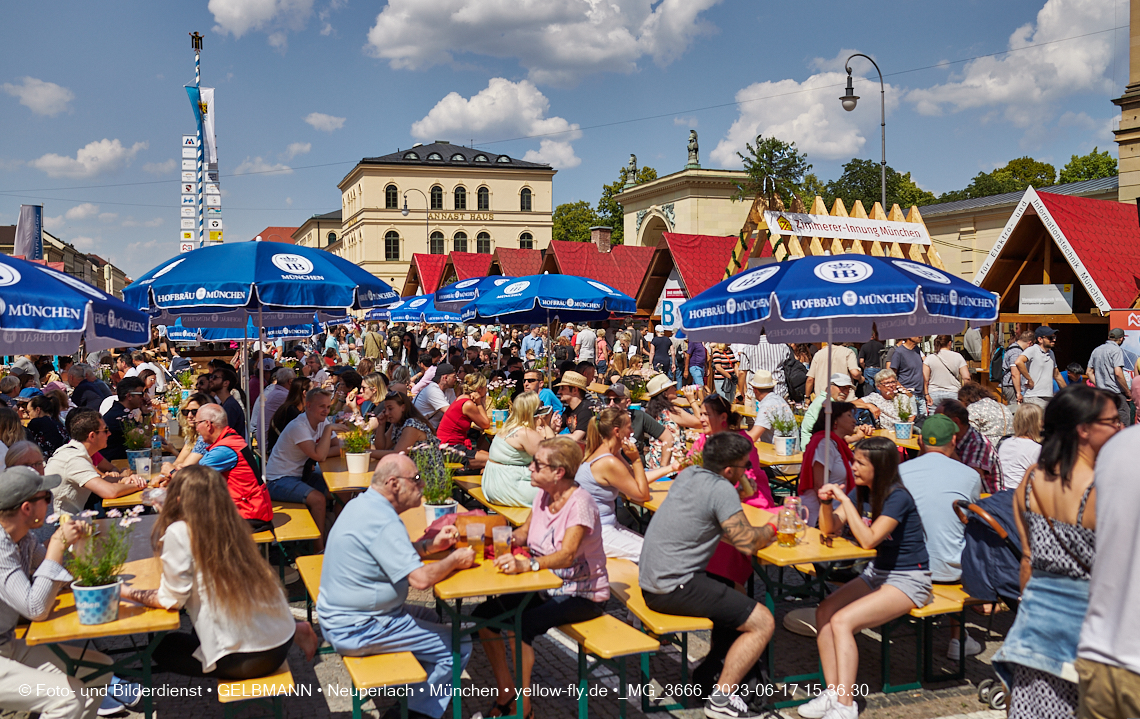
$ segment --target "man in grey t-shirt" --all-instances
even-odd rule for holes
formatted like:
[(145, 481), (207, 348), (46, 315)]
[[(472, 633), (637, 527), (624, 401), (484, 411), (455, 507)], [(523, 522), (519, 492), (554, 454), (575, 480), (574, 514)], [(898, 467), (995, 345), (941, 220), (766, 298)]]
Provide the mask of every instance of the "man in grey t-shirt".
[[(722, 539), (748, 557), (776, 539), (774, 526), (753, 527), (746, 518), (735, 485), (740, 482), (749, 464), (751, 441), (735, 433), (723, 432), (709, 436), (703, 451), (703, 467), (690, 467), (679, 474), (662, 505), (649, 524), (640, 558), (639, 583), (648, 608), (667, 614), (709, 618), (713, 623), (711, 650), (693, 674), (694, 683), (708, 688), (719, 670), (719, 681), (705, 703), (705, 716), (740, 719), (763, 716), (749, 710), (743, 699), (732, 691), (750, 674), (755, 675), (756, 663), (774, 631), (774, 618), (763, 605), (733, 588), (731, 581), (704, 571)], [(726, 659), (732, 648), (733, 661)]]
[(1117, 328), (1110, 330), (1107, 341), (1093, 350), (1089, 362), (1089, 370), (1096, 387), (1123, 396), (1124, 401), (1119, 403), (1119, 414), (1123, 423), (1129, 426), (1131, 417), (1127, 401), (1130, 396), (1130, 387), (1124, 373), (1124, 356), (1121, 348), (1125, 335), (1123, 330)]
[(1068, 384), (1057, 367), (1054, 351), (1056, 330), (1043, 324), (1035, 330), (1036, 344), (1028, 348), (1015, 362), (1020, 374), (1028, 378), (1028, 387), (1023, 394), (1024, 400), (1037, 404), (1044, 409), (1054, 394), (1053, 383), (1054, 379), (1061, 388)]

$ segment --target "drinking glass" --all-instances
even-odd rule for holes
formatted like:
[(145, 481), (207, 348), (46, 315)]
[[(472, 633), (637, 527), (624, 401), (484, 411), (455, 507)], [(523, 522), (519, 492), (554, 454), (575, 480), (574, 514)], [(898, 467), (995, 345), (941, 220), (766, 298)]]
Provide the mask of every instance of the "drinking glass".
[(468, 545), (474, 552), (476, 561), (483, 559), (484, 555), (484, 541), (485, 525), (472, 523), (467, 525), (466, 530)]
[(508, 526), (497, 526), (492, 528), (493, 549), (496, 557), (503, 556), (511, 553), (511, 546), (512, 528)]

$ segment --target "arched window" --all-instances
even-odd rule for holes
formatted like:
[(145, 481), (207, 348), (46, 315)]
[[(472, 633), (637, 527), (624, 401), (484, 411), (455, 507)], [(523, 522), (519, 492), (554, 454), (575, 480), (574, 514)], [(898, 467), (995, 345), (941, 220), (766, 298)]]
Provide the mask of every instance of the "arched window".
[(467, 210), (467, 194), (464, 187), (460, 186), (455, 189), (454, 194), (454, 210)]
[(489, 234), (485, 232), (481, 232), (477, 234), (476, 243), (476, 252), (482, 254), (491, 254), (491, 239)]
[(398, 231), (390, 230), (385, 235), (385, 261), (399, 261), (400, 257), (400, 237)]
[(443, 191), (441, 187), (437, 185), (432, 187), (430, 190), (430, 209), (435, 210), (443, 210)]
[(496, 163), (510, 163), (511, 159), (508, 155), (502, 155), (497, 158)]
[(427, 160), (442, 161), (442, 156), (436, 152), (432, 152), (427, 156)]
[(459, 231), (461, 232), (456, 232), (453, 238), (453, 250), (456, 252), (468, 252), (468, 237), (465, 232)]
[(417, 153), (410, 151), (404, 154), (403, 159), (408, 160), (419, 160), (419, 157)]
[(329, 232), (327, 235), (327, 245), (331, 245), (337, 241), (337, 236), (335, 232)]
[(385, 209), (399, 209), (399, 195), (397, 187), (394, 185), (388, 185), (385, 189)]
[(479, 154), (474, 157), (474, 162), (488, 162), (487, 155)]
[(521, 249), (534, 249), (533, 244), (533, 236), (529, 233), (523, 233), (520, 235), (519, 244)]
[(524, 212), (528, 212), (532, 211), (532, 191), (528, 188), (523, 188), (520, 194), (520, 210)]
[(478, 211), (489, 211), (490, 207), (489, 190), (487, 187), (479, 187), (477, 193), (477, 207)]
[(451, 156), (450, 161), (455, 162), (466, 162), (466, 157), (460, 153), (456, 153)]
[(440, 232), (437, 231), (430, 234), (430, 241), (429, 254), (445, 254), (445, 240), (444, 235)]

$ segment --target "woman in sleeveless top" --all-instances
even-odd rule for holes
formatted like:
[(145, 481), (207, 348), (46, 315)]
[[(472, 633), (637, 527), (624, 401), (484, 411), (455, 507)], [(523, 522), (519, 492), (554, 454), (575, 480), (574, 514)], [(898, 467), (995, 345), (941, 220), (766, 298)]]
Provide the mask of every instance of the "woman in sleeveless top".
[(1075, 384), (1060, 391), (1045, 409), (1042, 446), (1039, 460), (1015, 491), (1016, 522), (1023, 549), (1021, 572), (1022, 595), (1017, 617), (1003, 646), (993, 658), (994, 666), (1010, 691), (1009, 717), (1044, 719), (1075, 717), (1078, 700), (1078, 677), (1074, 665), (1082, 622), (1087, 610), (1090, 573), (1095, 556), (1096, 495), (1093, 482), (1096, 457), (1102, 445), (1122, 427), (1114, 397), (1106, 392)]
[(506, 506), (531, 507), (539, 490), (531, 482), (531, 472), (529, 468), (540, 443), (545, 439), (556, 436), (549, 424), (552, 415), (549, 411), (541, 417), (535, 417), (541, 403), (538, 393), (528, 391), (519, 394), (512, 402), (511, 414), (492, 441), (482, 479), (482, 486), (486, 499), (492, 503)]
[(479, 449), (469, 437), (469, 433), (474, 426), (483, 431), (491, 427), (491, 419), (486, 409), (487, 381), (483, 375), (473, 372), (464, 377), (462, 383), (462, 394), (449, 406), (441, 420), (436, 434), (441, 444), (462, 451), (464, 455), (464, 464), (467, 469), (476, 470), (483, 469), (488, 462), (488, 452), (484, 449)]
[(575, 481), (593, 497), (598, 506), (601, 520), (603, 543), (607, 557), (622, 558), (635, 562), (639, 562), (643, 537), (617, 523), (615, 514), (618, 497), (621, 493), (635, 501), (646, 501), (651, 497), (649, 484), (673, 472), (671, 467), (655, 470), (647, 475), (641, 456), (631, 438), (632, 424), (629, 412), (621, 407), (611, 405), (590, 420), (587, 432), (586, 459), (577, 470)]

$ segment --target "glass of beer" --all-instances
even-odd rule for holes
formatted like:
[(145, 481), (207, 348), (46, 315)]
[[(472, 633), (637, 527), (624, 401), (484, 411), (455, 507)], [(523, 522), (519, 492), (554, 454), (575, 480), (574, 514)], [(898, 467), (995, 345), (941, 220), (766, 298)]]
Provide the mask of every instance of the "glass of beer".
[(508, 526), (497, 526), (492, 528), (493, 547), (496, 558), (507, 555), (511, 553), (511, 546), (512, 528)]
[(473, 523), (466, 526), (466, 532), (468, 545), (475, 553), (475, 557), (476, 563), (484, 558), (484, 543), (485, 525)]

